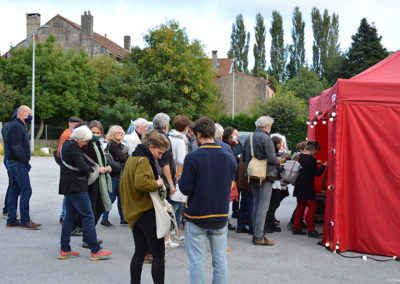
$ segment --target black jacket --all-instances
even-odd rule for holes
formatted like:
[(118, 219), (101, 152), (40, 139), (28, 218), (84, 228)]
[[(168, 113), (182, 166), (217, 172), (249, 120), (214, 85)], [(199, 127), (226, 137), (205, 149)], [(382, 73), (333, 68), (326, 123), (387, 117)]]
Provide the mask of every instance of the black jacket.
[[(124, 152), (123, 149), (125, 146), (120, 143), (120, 144), (112, 140), (111, 140), (107, 146), (108, 147), (108, 151), (112, 156), (114, 160), (115, 161), (121, 164), (121, 169), (122, 169), (129, 156), (128, 153), (129, 152)], [(121, 171), (117, 172), (114, 171), (114, 168), (112, 172), (111, 171), (111, 176), (119, 176)]]
[(61, 156), (63, 161), (69, 165), (77, 168), (80, 170), (79, 172), (68, 168), (61, 162), (60, 173), (59, 194), (65, 195), (73, 193), (82, 192), (88, 192), (88, 174), (94, 171), (87, 163), (83, 155), (82, 149), (78, 145), (75, 141), (71, 140), (67, 140), (63, 145), (61, 151)]
[(31, 156), (30, 149), (29, 139), (27, 130), (25, 125), (19, 118), (15, 118), (11, 124), (6, 134), (6, 147), (5, 158), (8, 160), (13, 160), (18, 161), (24, 163), (29, 163), (30, 157)]
[(316, 163), (316, 159), (313, 155), (300, 154), (299, 162), (301, 166), (300, 172), (295, 184), (293, 196), (297, 197), (304, 200), (315, 200), (314, 178), (321, 176), (324, 171), (326, 167), (322, 166), (320, 169)]

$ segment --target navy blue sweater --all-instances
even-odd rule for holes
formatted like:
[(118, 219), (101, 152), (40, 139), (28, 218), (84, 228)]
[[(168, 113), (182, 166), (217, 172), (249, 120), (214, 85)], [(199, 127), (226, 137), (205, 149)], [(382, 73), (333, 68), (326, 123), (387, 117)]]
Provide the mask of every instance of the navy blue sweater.
[(230, 197), (231, 187), (237, 165), (233, 155), (224, 150), (219, 146), (213, 143), (203, 145), (197, 150), (188, 154), (185, 159), (182, 175), (179, 181), (179, 187), (182, 193), (189, 196), (184, 209), (185, 219), (198, 224), (212, 222), (226, 221), (228, 218)]
[(7, 132), (7, 137), (6, 141), (7, 145), (6, 157), (7, 160), (13, 160), (25, 163), (29, 163), (30, 157), (30, 147), (28, 133), (24, 123), (18, 118), (15, 118), (11, 124)]

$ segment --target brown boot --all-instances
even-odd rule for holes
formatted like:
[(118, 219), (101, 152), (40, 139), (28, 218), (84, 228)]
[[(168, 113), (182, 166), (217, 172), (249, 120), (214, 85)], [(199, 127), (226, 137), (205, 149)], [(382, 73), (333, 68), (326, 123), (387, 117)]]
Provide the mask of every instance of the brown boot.
[(253, 242), (254, 245), (258, 245), (273, 246), (275, 244), (274, 241), (266, 239), (264, 236), (261, 240), (258, 240), (254, 239)]

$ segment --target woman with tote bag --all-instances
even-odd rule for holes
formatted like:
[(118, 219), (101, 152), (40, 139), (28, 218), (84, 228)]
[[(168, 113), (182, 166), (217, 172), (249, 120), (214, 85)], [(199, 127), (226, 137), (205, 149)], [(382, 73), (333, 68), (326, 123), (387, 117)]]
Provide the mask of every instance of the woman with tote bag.
[(164, 259), (165, 255), (164, 237), (158, 238), (157, 235), (156, 214), (150, 193), (156, 192), (164, 185), (163, 180), (159, 178), (156, 165), (157, 161), (169, 147), (169, 141), (165, 136), (155, 130), (152, 130), (142, 138), (142, 144), (139, 144), (126, 163), (122, 176), (120, 185), (123, 216), (132, 230), (135, 247), (135, 251), (130, 264), (131, 282), (140, 284), (142, 268), (145, 256), (148, 251), (153, 255), (152, 268), (152, 276), (154, 283), (164, 283), (165, 269)]

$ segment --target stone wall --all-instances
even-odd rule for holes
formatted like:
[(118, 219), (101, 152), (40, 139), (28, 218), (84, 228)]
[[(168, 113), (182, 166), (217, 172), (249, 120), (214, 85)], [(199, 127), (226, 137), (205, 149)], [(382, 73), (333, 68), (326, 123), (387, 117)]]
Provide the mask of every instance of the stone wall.
[[(266, 81), (258, 78), (247, 75), (243, 73), (235, 72), (235, 83), (234, 114), (236, 115), (242, 112), (245, 113), (250, 114), (250, 110), (253, 104), (257, 101), (262, 102), (266, 99), (275, 95), (272, 89), (268, 87)], [(228, 115), (232, 115), (232, 81), (233, 79), (232, 74), (223, 77), (217, 78), (216, 83), (220, 90), (222, 97), (222, 101), (224, 105), (224, 108), (223, 112)]]

